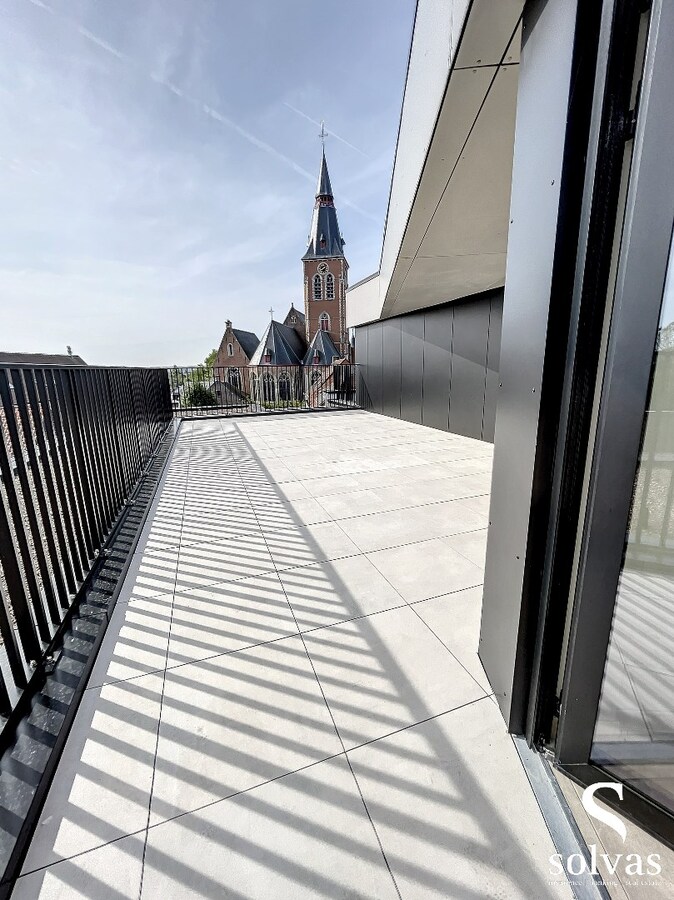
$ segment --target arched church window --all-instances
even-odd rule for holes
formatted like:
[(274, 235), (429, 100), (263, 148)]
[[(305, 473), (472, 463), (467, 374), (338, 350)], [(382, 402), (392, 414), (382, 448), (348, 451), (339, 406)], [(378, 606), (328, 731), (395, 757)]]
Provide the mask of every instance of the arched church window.
[(274, 378), (271, 374), (267, 373), (263, 375), (263, 400), (266, 402), (274, 402), (276, 397), (275, 382)]
[(279, 400), (286, 402), (291, 400), (291, 384), (289, 375), (286, 373), (282, 373), (279, 377), (278, 381), (279, 393)]
[(330, 300), (334, 299), (335, 295), (335, 286), (334, 277), (332, 273), (328, 273), (326, 277), (326, 299)]
[(231, 385), (238, 390), (241, 390), (241, 378), (240, 373), (238, 368), (230, 368), (228, 372), (228, 379)]
[(330, 328), (330, 318), (327, 313), (323, 312), (319, 317), (319, 327), (321, 330), (328, 331)]
[(322, 286), (321, 277), (319, 274), (315, 274), (313, 278), (313, 298), (316, 300), (320, 300), (322, 297)]

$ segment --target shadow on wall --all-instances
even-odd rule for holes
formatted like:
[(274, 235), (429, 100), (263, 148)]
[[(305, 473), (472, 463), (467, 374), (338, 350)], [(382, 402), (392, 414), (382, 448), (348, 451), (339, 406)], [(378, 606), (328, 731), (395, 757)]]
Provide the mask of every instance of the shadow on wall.
[(493, 442), (497, 400), (503, 289), (463, 301), (459, 301), (362, 326), (356, 329), (356, 362), (360, 367), (371, 411), (486, 441)]

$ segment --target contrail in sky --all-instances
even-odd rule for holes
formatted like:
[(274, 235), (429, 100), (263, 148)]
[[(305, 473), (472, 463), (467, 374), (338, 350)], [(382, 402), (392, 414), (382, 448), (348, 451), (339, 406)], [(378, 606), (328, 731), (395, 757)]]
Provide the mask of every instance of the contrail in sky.
[[(327, 131), (327, 136), (333, 137), (356, 152), (367, 158), (370, 158), (365, 152), (337, 134), (333, 131)], [(291, 110), (308, 121), (319, 127), (323, 124), (322, 123), (312, 118), (289, 103), (284, 101), (284, 105)]]
[[(245, 129), (234, 121), (207, 104), (191, 96), (170, 81), (146, 72), (131, 58), (90, 31), (79, 25), (70, 17), (59, 14), (42, 0), (29, 0), (33, 5), (61, 18), (74, 27), (82, 37), (119, 60), (126, 62), (156, 83), (168, 89), (175, 95), (196, 108), (206, 115), (233, 131), (249, 143), (281, 162), (306, 179), (313, 183), (315, 176), (283, 153)], [(344, 204), (371, 221), (380, 221), (375, 217), (341, 194), (340, 199)], [(293, 110), (308, 119), (301, 111)], [(357, 152), (362, 153), (358, 148), (353, 147)], [(351, 145), (339, 137), (342, 142)]]

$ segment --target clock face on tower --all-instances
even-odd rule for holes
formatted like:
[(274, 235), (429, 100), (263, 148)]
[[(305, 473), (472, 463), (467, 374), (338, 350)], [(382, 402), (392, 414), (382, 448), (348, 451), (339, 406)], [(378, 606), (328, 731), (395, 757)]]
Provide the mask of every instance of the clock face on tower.
[(318, 267), (318, 272), (322, 274), (326, 273), (328, 271), (328, 267), (327, 263), (320, 263)]

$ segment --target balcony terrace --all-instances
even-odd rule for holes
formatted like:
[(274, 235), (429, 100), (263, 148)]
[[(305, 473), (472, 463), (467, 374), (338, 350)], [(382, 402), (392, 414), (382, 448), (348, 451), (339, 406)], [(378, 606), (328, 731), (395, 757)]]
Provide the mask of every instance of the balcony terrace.
[(65, 747), (12, 896), (16, 898), (294, 898), (516, 898), (571, 897), (568, 884), (548, 884), (544, 875), (555, 849), (477, 656), (491, 461), (489, 444), (358, 411), (255, 418), (183, 421)]

